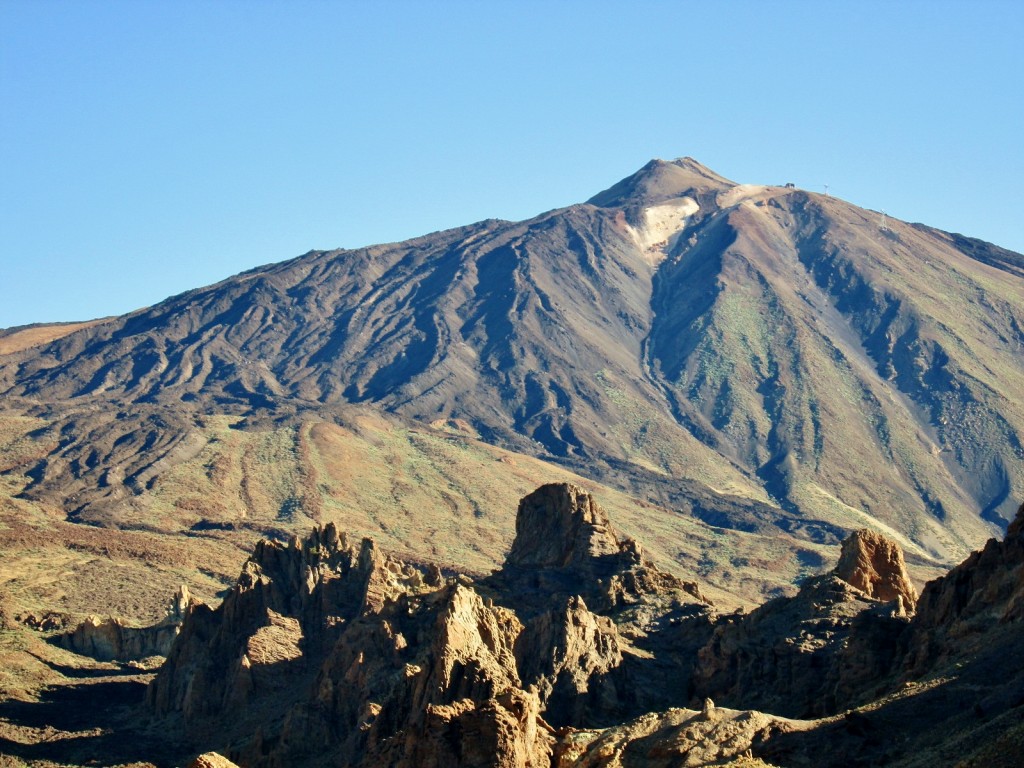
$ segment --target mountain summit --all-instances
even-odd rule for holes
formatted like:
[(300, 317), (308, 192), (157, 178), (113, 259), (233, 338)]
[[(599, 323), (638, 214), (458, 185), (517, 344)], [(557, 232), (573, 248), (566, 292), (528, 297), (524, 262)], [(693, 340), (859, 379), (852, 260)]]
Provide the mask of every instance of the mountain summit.
[(688, 157), (684, 157), (672, 161), (652, 160), (637, 172), (588, 200), (589, 204), (608, 208), (634, 206), (648, 206), (687, 196), (697, 198), (710, 192), (715, 193), (726, 190), (737, 185)]
[[(1024, 257), (962, 236), (887, 218), (837, 199), (786, 186), (735, 184), (689, 159), (653, 162), (588, 201), (520, 222), (486, 221), (396, 244), (308, 253), (0, 357), (0, 390), (10, 418), (35, 420), (21, 438), (33, 446), (5, 471), (26, 478), (21, 496), (64, 509), (74, 521), (123, 526), (137, 525), (139, 498), (184, 464), (226, 445), (200, 424), (220, 414), (238, 431), (338, 420), (354, 404), (411, 424), (440, 425), (511, 451), (543, 459), (720, 527), (760, 533), (783, 530), (810, 543), (836, 544), (851, 530), (870, 525), (899, 540), (911, 559), (953, 561), (1007, 523), (1013, 498), (1024, 496)], [(273, 500), (277, 514), (332, 507), (330, 483), (309, 481), (300, 501)], [(210, 469), (189, 498), (215, 497), (212, 478), (238, 484), (240, 475)], [(300, 441), (281, 450), (298, 478), (311, 476)], [(243, 515), (263, 502), (238, 490)]]

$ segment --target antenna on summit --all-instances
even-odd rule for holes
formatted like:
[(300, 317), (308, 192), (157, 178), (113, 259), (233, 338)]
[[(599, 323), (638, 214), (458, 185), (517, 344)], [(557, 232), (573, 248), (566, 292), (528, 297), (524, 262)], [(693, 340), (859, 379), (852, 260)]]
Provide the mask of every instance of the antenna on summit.
[(886, 213), (884, 210), (880, 212), (879, 227), (881, 231), (887, 231), (887, 218)]
[(824, 194), (826, 197), (830, 196), (829, 193), (829, 187), (830, 185), (826, 183), (826, 184), (822, 185), (824, 186)]

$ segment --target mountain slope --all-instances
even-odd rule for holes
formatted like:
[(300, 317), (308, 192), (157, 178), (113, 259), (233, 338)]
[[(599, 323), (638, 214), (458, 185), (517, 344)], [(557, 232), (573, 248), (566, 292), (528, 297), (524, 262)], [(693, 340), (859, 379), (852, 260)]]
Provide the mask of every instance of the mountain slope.
[[(94, 505), (107, 504), (106, 523), (130, 521), (130, 498), (201, 446), (182, 442), (199, 414), (245, 416), (241, 427), (296, 424), (311, 413), (328, 420), (347, 404), (360, 403), (424, 423), (458, 421), (494, 445), (562, 463), (577, 472), (720, 525), (755, 530), (774, 525), (816, 542), (837, 542), (843, 531), (868, 524), (888, 531), (916, 555), (952, 561), (1006, 523), (1012, 498), (1024, 492), (1024, 286), (1017, 255), (977, 241), (887, 219), (841, 201), (791, 188), (736, 185), (688, 159), (652, 163), (585, 204), (549, 212), (525, 222), (488, 221), (400, 243), (352, 251), (319, 252), (256, 270), (0, 359), (0, 390), (11, 413), (42, 418), (49, 424), (31, 436), (43, 448), (8, 472), (28, 474), (27, 498), (50, 501), (87, 520)], [(720, 501), (731, 496), (750, 500), (745, 507)]]

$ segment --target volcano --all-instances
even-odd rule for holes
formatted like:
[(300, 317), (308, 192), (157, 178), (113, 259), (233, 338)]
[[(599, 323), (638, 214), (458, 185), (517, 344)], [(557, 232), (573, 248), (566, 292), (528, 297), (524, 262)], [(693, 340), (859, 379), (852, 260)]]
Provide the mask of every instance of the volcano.
[(730, 545), (688, 550), (686, 539), (750, 541), (749, 552), (785, 540), (795, 563), (775, 575), (781, 583), (824, 561), (849, 530), (872, 526), (902, 543), (911, 564), (951, 564), (1006, 526), (1024, 485), (1024, 256), (968, 237), (898, 220), (790, 185), (736, 184), (688, 158), (652, 162), (590, 200), (519, 222), (489, 220), (407, 241), (353, 250), (315, 251), (179, 295), (128, 315), (44, 332), (37, 329), (4, 331), (0, 370), (3, 476), (8, 510), (42, 509), (61, 524), (216, 539), (252, 529), (283, 534), (331, 521), (407, 553), (486, 568), (499, 562), (512, 537), (511, 520), (487, 521), (533, 485), (570, 474), (639, 500), (626, 529), (648, 509), (669, 557), (706, 568), (741, 569), (748, 558)]

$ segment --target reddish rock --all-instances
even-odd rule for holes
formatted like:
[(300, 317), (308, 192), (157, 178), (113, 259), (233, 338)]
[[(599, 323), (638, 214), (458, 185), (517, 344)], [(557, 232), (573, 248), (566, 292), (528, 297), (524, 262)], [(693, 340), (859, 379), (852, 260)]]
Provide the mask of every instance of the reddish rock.
[(189, 768), (239, 768), (236, 763), (231, 761), (219, 754), (214, 752), (209, 752), (198, 756), (189, 766)]
[(907, 572), (902, 550), (898, 543), (874, 531), (863, 529), (853, 533), (843, 541), (840, 557), (835, 572), (837, 576), (873, 598), (884, 602), (897, 601), (906, 612), (913, 612), (918, 596)]
[(605, 513), (585, 490), (571, 484), (561, 483), (542, 486), (521, 500), (516, 519), (516, 537), (506, 560), (508, 566), (526, 568), (563, 568), (575, 565), (589, 565), (596, 558), (619, 556), (622, 551), (619, 540)]
[(182, 585), (170, 601), (165, 619), (152, 626), (144, 627), (133, 627), (114, 617), (89, 616), (73, 630), (65, 634), (58, 636), (57, 640), (61, 646), (76, 653), (103, 661), (133, 661), (155, 656), (167, 656), (192, 601), (187, 586)]

